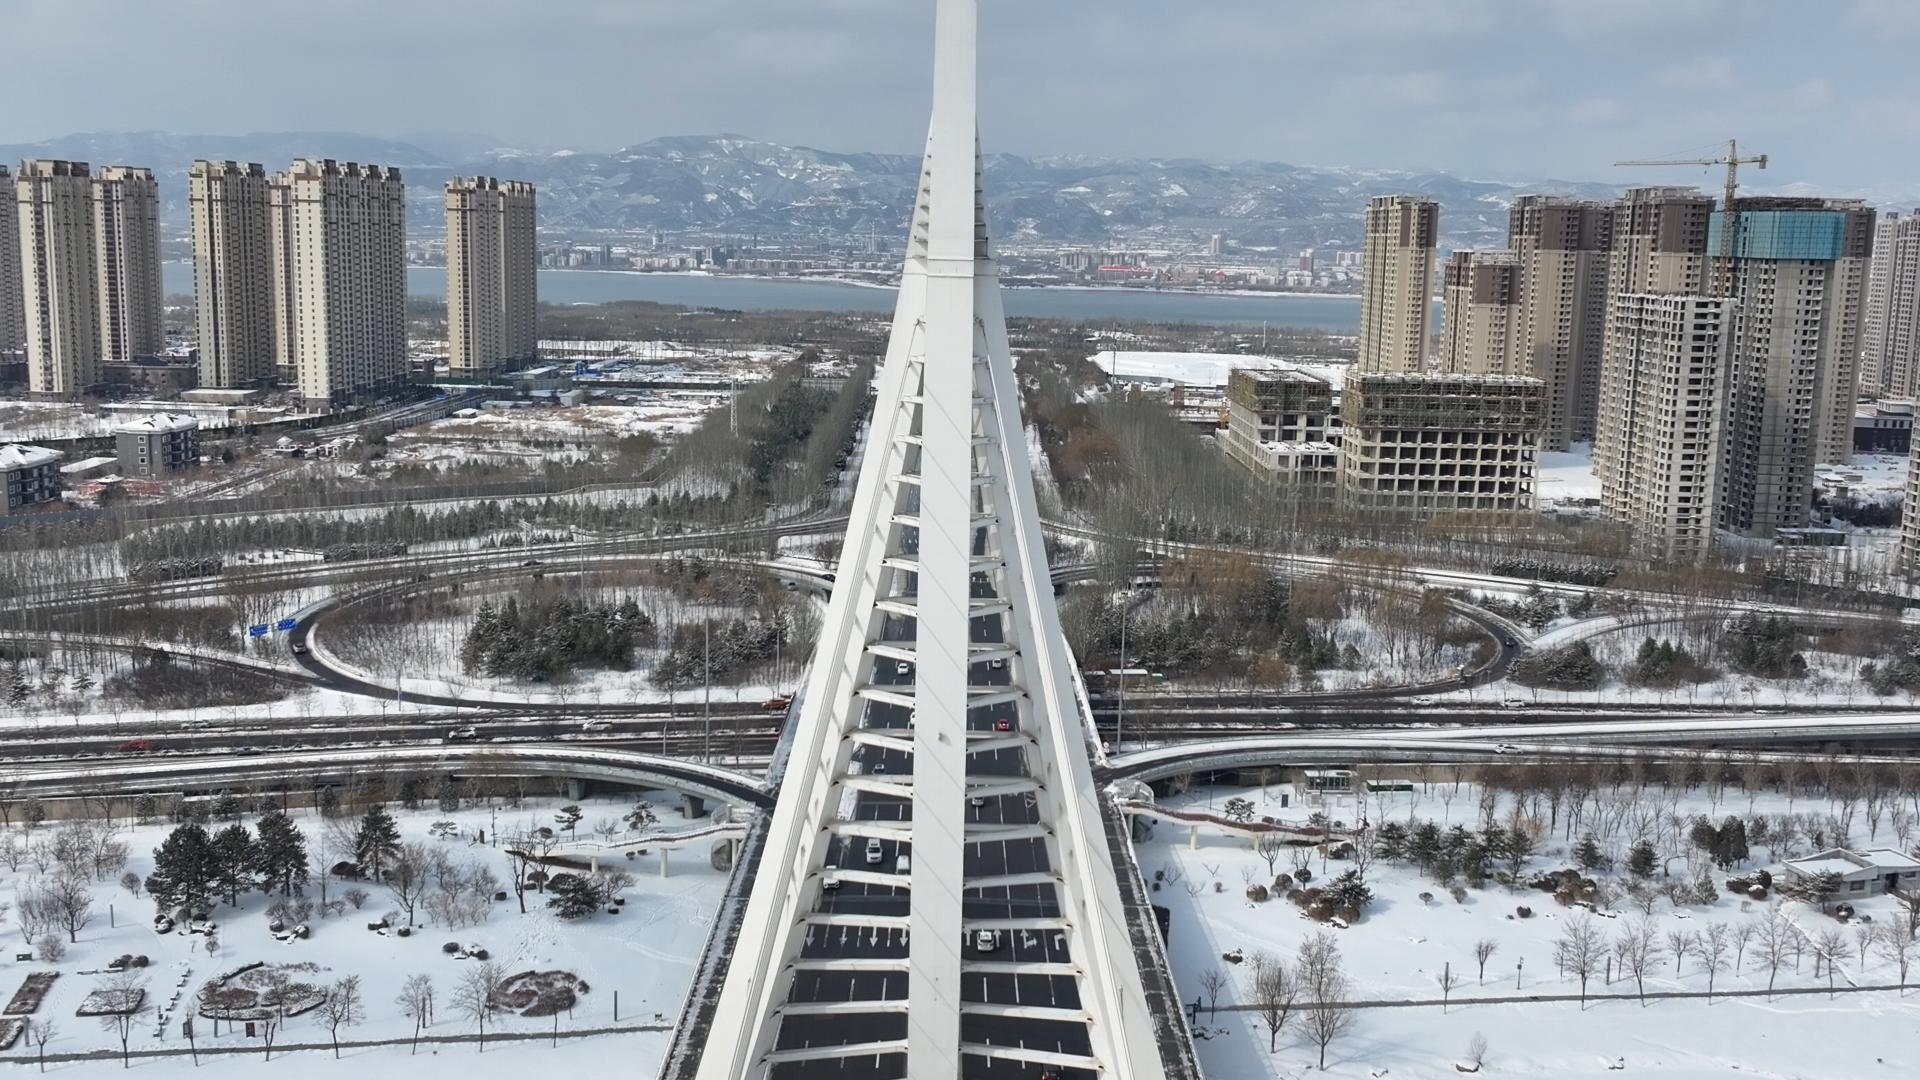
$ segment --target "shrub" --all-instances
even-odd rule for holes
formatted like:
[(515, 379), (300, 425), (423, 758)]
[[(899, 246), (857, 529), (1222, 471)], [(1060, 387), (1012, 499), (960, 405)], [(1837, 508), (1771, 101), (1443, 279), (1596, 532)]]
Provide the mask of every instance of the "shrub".
[(1332, 905), (1324, 898), (1317, 898), (1305, 909), (1308, 917), (1316, 921), (1325, 922), (1333, 915), (1334, 910)]
[(1313, 880), (1314, 874), (1308, 867), (1299, 867), (1294, 873), (1295, 880), (1302, 885)]
[(461, 946), (456, 942), (448, 942), (442, 945), (442, 953), (449, 955), (456, 955), (460, 950)]
[(1246, 893), (1248, 899), (1256, 903), (1263, 903), (1269, 899), (1269, 891), (1266, 886), (1256, 883), (1248, 885)]
[(1284, 895), (1292, 891), (1294, 887), (1294, 879), (1286, 874), (1281, 874), (1274, 879), (1272, 889), (1276, 894)]
[(1758, 901), (1765, 901), (1768, 897), (1768, 890), (1766, 886), (1759, 884), (1754, 884), (1747, 890), (1747, 894), (1750, 899)]
[(342, 894), (345, 900), (356, 910), (360, 910), (370, 898), (370, 894), (366, 890), (356, 887), (348, 889)]
[(1518, 905), (1515, 912), (1520, 919), (1527, 919), (1533, 917), (1534, 913), (1532, 909), (1525, 905)]
[(1455, 902), (1459, 904), (1463, 904), (1467, 902), (1468, 896), (1467, 890), (1462, 886), (1456, 885), (1450, 888), (1450, 893)]
[(64, 959), (67, 953), (67, 943), (58, 933), (50, 931), (41, 935), (35, 942), (35, 956), (42, 963), (57, 963)]
[(1356, 923), (1360, 920), (1361, 916), (1360, 910), (1351, 906), (1346, 906), (1338, 909), (1338, 917), (1349, 925)]
[(1434, 899), (1434, 894), (1428, 891), (1424, 891), (1418, 894), (1418, 897), (1423, 904), (1431, 904)]

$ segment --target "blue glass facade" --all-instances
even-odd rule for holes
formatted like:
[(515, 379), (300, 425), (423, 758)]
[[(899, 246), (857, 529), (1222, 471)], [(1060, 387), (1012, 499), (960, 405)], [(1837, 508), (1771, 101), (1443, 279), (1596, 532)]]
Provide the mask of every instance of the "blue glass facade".
[[(1805, 209), (1799, 210), (1738, 211), (1733, 250), (1734, 257), (1773, 260), (1836, 260), (1842, 255), (1848, 216), (1844, 211)], [(1725, 212), (1716, 212), (1711, 217), (1706, 252), (1716, 257), (1721, 251)]]

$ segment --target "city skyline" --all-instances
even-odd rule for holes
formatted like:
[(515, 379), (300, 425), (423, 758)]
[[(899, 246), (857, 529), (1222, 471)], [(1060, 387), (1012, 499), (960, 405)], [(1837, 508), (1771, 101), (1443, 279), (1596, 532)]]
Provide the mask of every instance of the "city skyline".
[[(1775, 158), (1755, 189), (1804, 185), (1886, 199), (1903, 195), (1920, 153), (1911, 149), (1913, 78), (1896, 57), (1920, 30), (1912, 10), (1883, 0), (1854, 0), (1813, 21), (1779, 2), (1732, 8), (1722, 2), (1513, 5), (1489, 1), (1430, 9), (1393, 0), (1285, 12), (1241, 0), (1192, 12), (1132, 0), (1094, 10), (1034, 10), (990, 22), (985, 43), (997, 58), (982, 82), (995, 145), (1010, 153), (1276, 161), (1536, 179), (1615, 180), (1611, 160), (1686, 151), (1732, 134)], [(74, 132), (179, 129), (184, 115), (218, 131), (313, 129), (459, 138), (537, 150), (611, 148), (679, 132), (721, 132), (842, 151), (910, 152), (919, 137), (924, 98), (894, 92), (911, 57), (891, 46), (926, 32), (920, 7), (855, 0), (798, 8), (757, 0), (730, 0), (692, 10), (638, 10), (579, 3), (560, 15), (489, 7), (450, 28), (423, 10), (383, 12), (381, 36), (368, 39), (357, 1), (310, 14), (301, 34), (307, 55), (382, 77), (236, 97), (221, 84), (180, 81), (131, 89), (146, 54), (216, 42), (239, 80), (272, 76), (276, 20), (217, 0), (158, 18), (123, 0), (88, 0), (98, 19), (70, 6), (34, 0), (19, 6), (0, 60), (21, 76), (22, 93), (0, 140), (27, 143)], [(508, 87), (469, 87), (488, 107), (459, 114), (491, 118), (484, 140), (444, 112), (439, 90), (456, 79), (449, 66), (511, 62), (534, 76)], [(80, 87), (50, 76), (83, 59), (98, 75)], [(1632, 183), (1699, 179), (1695, 169), (1632, 178)], [(1056, 103), (1043, 118), (1012, 103), (1039, 98)], [(597, 93), (578, 73), (604, 70), (609, 78)], [(1492, 74), (1481, 59), (1504, 58)]]

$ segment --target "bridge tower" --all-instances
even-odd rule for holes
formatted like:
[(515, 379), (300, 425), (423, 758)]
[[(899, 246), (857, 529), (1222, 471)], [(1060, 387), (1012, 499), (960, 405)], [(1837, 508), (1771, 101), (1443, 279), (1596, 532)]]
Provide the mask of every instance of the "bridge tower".
[(779, 797), (697, 1071), (698, 1080), (948, 1080), (1054, 1074), (1068, 1080), (1166, 1080), (1158, 1036), (1170, 1023), (1151, 1014), (1105, 823), (1090, 765), (1091, 734), (1051, 589), (987, 221), (976, 122), (977, 0), (937, 0), (933, 113), (901, 287), (833, 595), (818, 640)]

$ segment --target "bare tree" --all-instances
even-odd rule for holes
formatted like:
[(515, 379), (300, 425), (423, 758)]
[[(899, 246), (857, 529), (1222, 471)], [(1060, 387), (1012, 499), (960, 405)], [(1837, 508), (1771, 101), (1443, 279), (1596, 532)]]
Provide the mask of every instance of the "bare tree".
[(37, 1048), (38, 1066), (40, 1072), (44, 1073), (44, 1062), (46, 1046), (56, 1034), (56, 1024), (50, 1019), (29, 1020), (26, 1031), (29, 1042)]
[(1665, 935), (1669, 950), (1673, 958), (1676, 978), (1680, 976), (1684, 958), (1692, 953), (1694, 936), (1691, 932), (1669, 930)]
[(1289, 845), (1277, 832), (1264, 832), (1255, 836), (1252, 842), (1254, 852), (1267, 863), (1269, 879), (1276, 874), (1278, 860), (1287, 850)]
[(1602, 933), (1591, 913), (1583, 911), (1565, 921), (1562, 932), (1555, 944), (1555, 958), (1562, 972), (1576, 976), (1580, 983), (1580, 1002), (1583, 1010), (1588, 981), (1598, 972), (1608, 951)]
[(1697, 936), (1694, 943), (1694, 954), (1708, 976), (1708, 1001), (1710, 1004), (1717, 973), (1726, 967), (1726, 957), (1732, 946), (1730, 929), (1724, 922), (1708, 924)]
[(429, 849), (417, 842), (409, 842), (401, 846), (384, 869), (384, 882), (390, 894), (406, 915), (409, 928), (414, 925), (415, 913), (425, 897), (432, 861)]
[(316, 1015), (317, 1022), (328, 1029), (335, 1058), (339, 1058), (338, 1034), (341, 1027), (353, 1027), (365, 1020), (365, 1010), (358, 975), (349, 975), (333, 983), (327, 990), (326, 998), (319, 1008)]
[(1285, 960), (1262, 951), (1254, 953), (1251, 962), (1254, 1002), (1262, 1021), (1269, 1028), (1269, 1054), (1275, 1052), (1279, 1033), (1289, 1024), (1302, 989), (1294, 971)]
[(1319, 1049), (1319, 1068), (1324, 1072), (1326, 1048), (1352, 1025), (1352, 1011), (1347, 1007), (1350, 983), (1342, 968), (1338, 947), (1330, 934), (1321, 931), (1303, 942), (1300, 949), (1299, 978), (1305, 998), (1303, 1019), (1309, 1035)]
[(1824, 960), (1831, 998), (1837, 968), (1852, 954), (1843, 929), (1836, 927), (1822, 929), (1814, 936), (1813, 947), (1817, 962)]
[(1479, 1071), (1483, 1066), (1489, 1050), (1487, 1038), (1481, 1032), (1475, 1032), (1468, 1045), (1466, 1056), (1467, 1061), (1475, 1072)]
[(485, 1022), (495, 1007), (495, 996), (504, 977), (502, 968), (494, 961), (486, 961), (469, 967), (454, 988), (452, 1002), (455, 1011), (461, 1016), (474, 1022), (477, 1028), (479, 1052), (484, 1053)]
[(111, 975), (98, 991), (109, 1010), (98, 1017), (102, 1029), (118, 1038), (122, 1049), (123, 1069), (130, 1067), (129, 1039), (139, 1019), (149, 1014), (152, 1008), (147, 999), (145, 980), (135, 973), (130, 971)]
[(264, 1060), (270, 1061), (274, 1041), (284, 1026), (293, 985), (291, 977), (283, 968), (270, 967), (264, 977), (265, 986), (259, 997), (260, 1003), (269, 1007), (266, 1015), (256, 1020), (262, 1035), (264, 1055)]
[(50, 919), (56, 925), (67, 932), (69, 942), (77, 942), (77, 932), (91, 923), (93, 897), (83, 877), (64, 870), (41, 885), (39, 891)]
[(1769, 907), (1764, 915), (1754, 922), (1756, 930), (1756, 961), (1766, 965), (1768, 972), (1768, 992), (1772, 992), (1778, 971), (1793, 950), (1789, 943), (1789, 937), (1798, 942), (1798, 933), (1780, 913), (1777, 908)]
[(417, 1052), (417, 1042), (423, 1028), (430, 1025), (432, 1021), (434, 990), (433, 982), (430, 976), (422, 974), (408, 976), (396, 1001), (402, 1015), (414, 1023), (411, 1054)]
[(1614, 943), (1614, 954), (1622, 970), (1634, 978), (1641, 1003), (1644, 1008), (1644, 978), (1651, 971), (1657, 969), (1661, 956), (1658, 933), (1650, 920), (1642, 919), (1623, 926)]
[(1456, 988), (1463, 981), (1458, 974), (1452, 972), (1450, 962), (1446, 962), (1443, 967), (1443, 972), (1436, 976), (1436, 982), (1443, 994), (1443, 1016), (1446, 1011), (1452, 989)]
[(1199, 978), (1201, 987), (1208, 1000), (1210, 1020), (1217, 1017), (1217, 1004), (1220, 994), (1230, 983), (1230, 978), (1224, 970), (1217, 965), (1202, 972)]
[(1896, 920), (1883, 927), (1877, 939), (1877, 948), (1880, 955), (1894, 965), (1898, 973), (1900, 990), (1903, 995), (1915, 949), (1916, 937), (1914, 928), (1904, 921)]
[(1739, 973), (1743, 963), (1744, 953), (1751, 943), (1757, 931), (1757, 927), (1753, 919), (1748, 919), (1733, 928), (1732, 937), (1735, 958), (1734, 969), (1735, 974)]
[(1484, 971), (1486, 963), (1498, 950), (1498, 943), (1493, 939), (1488, 938), (1476, 941), (1473, 953), (1478, 965), (1478, 976), (1480, 983), (1484, 984)]

